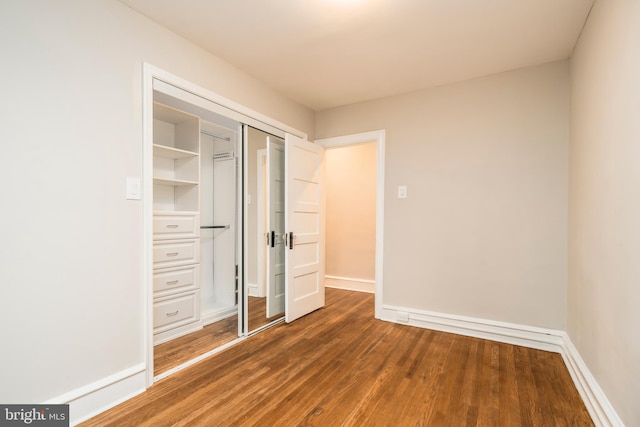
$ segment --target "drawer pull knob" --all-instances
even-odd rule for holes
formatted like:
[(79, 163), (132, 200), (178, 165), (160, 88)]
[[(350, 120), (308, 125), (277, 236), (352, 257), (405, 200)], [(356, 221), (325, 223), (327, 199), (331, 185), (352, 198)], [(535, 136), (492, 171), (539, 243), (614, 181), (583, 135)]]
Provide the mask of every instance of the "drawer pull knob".
[(175, 253), (167, 253), (166, 256), (171, 257), (177, 256), (180, 253), (176, 252), (173, 252)]
[(178, 228), (178, 225), (176, 224), (170, 224), (166, 225), (166, 228)]
[(166, 285), (174, 285), (178, 283), (178, 280), (172, 280), (174, 281), (170, 281), (166, 282)]
[(174, 316), (178, 314), (179, 310), (174, 311), (176, 312), (170, 313), (166, 313), (167, 318), (168, 317), (170, 317)]

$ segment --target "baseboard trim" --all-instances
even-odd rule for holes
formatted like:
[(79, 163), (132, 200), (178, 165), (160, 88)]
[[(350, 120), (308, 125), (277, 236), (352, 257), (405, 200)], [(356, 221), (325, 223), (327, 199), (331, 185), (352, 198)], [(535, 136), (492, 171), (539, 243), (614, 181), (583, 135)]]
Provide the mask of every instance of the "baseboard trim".
[(623, 423), (586, 365), (565, 331), (535, 327), (524, 325), (420, 310), (388, 305), (383, 305), (381, 320), (407, 325), (490, 340), (558, 353), (562, 356), (572, 379), (587, 408), (590, 415), (596, 426), (609, 427), (624, 427)]
[(42, 404), (69, 404), (70, 414), (70, 425), (76, 425), (129, 399), (145, 391), (146, 387), (146, 370), (144, 364), (139, 364), (122, 371), (44, 402)]
[(256, 297), (260, 297), (260, 298), (265, 296), (260, 291), (258, 284), (247, 283), (248, 296)]
[(219, 309), (215, 311), (205, 313), (201, 313), (201, 319), (203, 326), (206, 326), (217, 322), (238, 314), (238, 306), (232, 306), (224, 309)]
[[(387, 305), (383, 305), (382, 315), (381, 319), (387, 321), (441, 331), (528, 347), (547, 351), (560, 352), (563, 341), (562, 335), (563, 331), (482, 319), (406, 308)], [(406, 318), (406, 321), (399, 319)]]
[(370, 293), (375, 293), (375, 280), (343, 277), (337, 276), (325, 275), (325, 287), (347, 290), (363, 292)]
[(624, 424), (600, 387), (595, 378), (587, 367), (575, 346), (574, 346), (567, 333), (563, 332), (562, 336), (563, 340), (560, 353), (564, 360), (568, 370), (594, 422), (597, 426), (610, 427), (624, 427)]

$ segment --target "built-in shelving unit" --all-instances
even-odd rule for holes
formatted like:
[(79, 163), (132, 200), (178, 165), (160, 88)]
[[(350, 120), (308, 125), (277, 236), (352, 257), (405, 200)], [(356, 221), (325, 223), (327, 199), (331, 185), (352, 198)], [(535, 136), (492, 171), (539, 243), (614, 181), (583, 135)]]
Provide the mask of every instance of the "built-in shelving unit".
[(200, 317), (200, 225), (199, 216), (200, 154), (200, 118), (159, 103), (154, 103), (153, 186), (153, 197), (154, 219), (153, 223), (154, 249), (154, 343), (159, 344), (202, 328)]

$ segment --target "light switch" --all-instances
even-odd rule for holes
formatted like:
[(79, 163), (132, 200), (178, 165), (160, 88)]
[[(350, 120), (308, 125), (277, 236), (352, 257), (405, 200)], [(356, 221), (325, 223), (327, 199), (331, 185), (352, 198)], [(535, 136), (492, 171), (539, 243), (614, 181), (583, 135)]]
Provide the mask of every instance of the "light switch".
[(126, 182), (126, 200), (141, 200), (141, 183), (139, 178), (127, 177)]
[(398, 198), (402, 199), (403, 198), (407, 198), (407, 187), (403, 185), (402, 186), (398, 186)]

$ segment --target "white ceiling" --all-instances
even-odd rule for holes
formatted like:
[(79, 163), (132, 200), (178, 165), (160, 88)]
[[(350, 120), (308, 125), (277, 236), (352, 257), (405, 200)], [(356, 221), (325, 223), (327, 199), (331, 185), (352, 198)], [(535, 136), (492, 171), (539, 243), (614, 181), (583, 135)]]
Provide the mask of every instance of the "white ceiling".
[(333, 107), (426, 88), (480, 76), (558, 60), (569, 57), (594, 0), (120, 0), (134, 9), (267, 84), (286, 96), (316, 111)]

